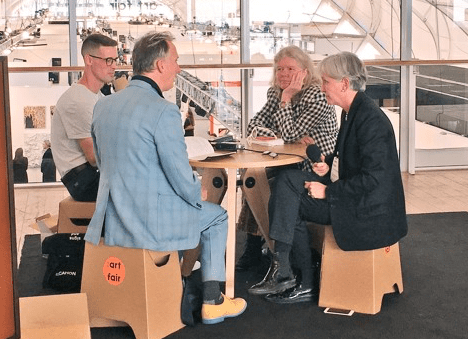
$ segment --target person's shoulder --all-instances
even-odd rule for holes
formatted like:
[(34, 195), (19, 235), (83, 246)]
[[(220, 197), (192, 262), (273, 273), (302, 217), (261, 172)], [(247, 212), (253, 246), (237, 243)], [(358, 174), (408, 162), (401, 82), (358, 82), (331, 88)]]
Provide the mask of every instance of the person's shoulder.
[(96, 96), (96, 94), (94, 93), (85, 86), (77, 83), (74, 83), (62, 94), (58, 101), (57, 105), (61, 105), (59, 104), (65, 105), (73, 103), (77, 101), (81, 101), (82, 96)]
[(322, 96), (325, 97), (324, 93), (321, 90), (319, 86), (316, 85), (312, 85), (304, 89), (303, 94), (303, 96), (308, 97)]
[(267, 96), (278, 96), (279, 92), (278, 93), (278, 89), (273, 86), (272, 86), (270, 87), (269, 87), (267, 92)]
[(69, 99), (68, 98), (73, 96), (73, 92), (75, 91), (75, 85), (77, 84), (72, 84), (68, 89), (63, 92), (58, 101), (58, 103), (63, 102), (67, 102), (65, 101)]
[(324, 103), (328, 105), (325, 94), (321, 91), (320, 87), (316, 86), (315, 84), (304, 89), (300, 97), (300, 100), (305, 103), (312, 102), (324, 101)]
[(366, 95), (363, 91), (358, 91), (353, 101), (353, 103), (356, 107), (360, 107), (360, 111), (365, 111), (369, 113), (380, 113), (384, 114), (383, 112), (373, 99)]

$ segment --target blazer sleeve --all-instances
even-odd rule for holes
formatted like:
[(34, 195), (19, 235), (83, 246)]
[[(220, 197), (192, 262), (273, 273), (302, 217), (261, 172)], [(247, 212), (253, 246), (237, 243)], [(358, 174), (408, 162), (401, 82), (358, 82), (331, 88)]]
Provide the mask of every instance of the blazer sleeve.
[(161, 167), (166, 177), (176, 194), (178, 195), (188, 203), (197, 208), (201, 208), (201, 183), (195, 175), (189, 163), (181, 120), (180, 112), (175, 105), (169, 104), (164, 107), (154, 133), (154, 139), (160, 161)]
[(272, 135), (267, 134), (269, 133), (260, 132), (259, 136), (260, 135), (270, 136), (274, 136), (274, 134), (278, 134), (280, 131), (276, 127), (274, 123), (273, 116), (274, 112), (278, 110), (280, 101), (273, 87), (269, 87), (267, 94), (267, 101), (259, 112), (250, 120), (247, 131), (247, 135), (249, 135), (255, 127), (265, 127), (273, 131), (275, 133)]
[(309, 87), (303, 94), (299, 103), (295, 107), (289, 106), (274, 112), (273, 117), (276, 126), (278, 126), (280, 130), (282, 138), (287, 142), (294, 142), (305, 136), (311, 135), (312, 131), (319, 125), (322, 124), (333, 116), (332, 111), (335, 109), (327, 103), (325, 95), (318, 89), (314, 87)]

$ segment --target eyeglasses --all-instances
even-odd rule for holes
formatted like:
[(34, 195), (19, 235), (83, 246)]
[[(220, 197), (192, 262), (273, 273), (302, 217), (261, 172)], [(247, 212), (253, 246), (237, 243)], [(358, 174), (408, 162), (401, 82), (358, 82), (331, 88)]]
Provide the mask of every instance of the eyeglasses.
[(91, 57), (98, 59), (105, 60), (107, 66), (112, 66), (114, 62), (117, 64), (118, 58), (119, 57), (114, 58), (108, 57), (109, 58), (104, 58), (92, 55), (88, 55)]

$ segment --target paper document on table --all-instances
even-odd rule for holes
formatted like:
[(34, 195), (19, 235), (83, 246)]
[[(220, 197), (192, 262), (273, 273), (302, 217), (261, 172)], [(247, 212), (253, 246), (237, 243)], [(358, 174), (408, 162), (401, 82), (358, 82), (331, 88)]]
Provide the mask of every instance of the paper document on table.
[(190, 160), (204, 160), (210, 158), (226, 156), (236, 152), (215, 152), (213, 147), (206, 138), (198, 137), (185, 137), (185, 141), (187, 148), (188, 156)]
[(266, 146), (273, 146), (284, 145), (284, 140), (280, 138), (260, 137), (256, 137), (258, 138), (254, 138), (248, 139), (248, 143), (252, 144), (256, 144)]
[(255, 126), (250, 134), (247, 138), (247, 142), (250, 144), (256, 144), (266, 146), (271, 146), (284, 145), (284, 141), (282, 138), (278, 138), (273, 131), (265, 127)]

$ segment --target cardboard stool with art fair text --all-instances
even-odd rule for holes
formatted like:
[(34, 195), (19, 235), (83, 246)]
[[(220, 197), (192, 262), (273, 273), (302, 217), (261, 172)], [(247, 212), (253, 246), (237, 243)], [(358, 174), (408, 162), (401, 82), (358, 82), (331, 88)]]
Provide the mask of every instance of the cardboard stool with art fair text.
[(116, 326), (125, 323), (131, 327), (137, 339), (162, 338), (184, 327), (181, 318), (182, 284), (179, 260), (177, 251), (165, 252), (155, 252), (150, 250), (118, 247), (104, 245), (102, 238), (100, 244), (96, 246), (86, 241), (83, 269), (81, 292), (87, 293), (90, 321), (91, 327)]

